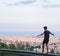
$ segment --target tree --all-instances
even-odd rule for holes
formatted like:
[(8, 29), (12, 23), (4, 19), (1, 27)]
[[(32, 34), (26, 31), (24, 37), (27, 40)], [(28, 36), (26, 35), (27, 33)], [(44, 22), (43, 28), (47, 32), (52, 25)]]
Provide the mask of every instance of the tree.
[(19, 50), (24, 50), (25, 45), (21, 43), (17, 43), (16, 45), (18, 46), (16, 48)]
[(54, 53), (54, 48), (53, 50), (52, 48), (50, 53)]
[(9, 49), (16, 49), (15, 45), (13, 44), (9, 44)]
[(8, 48), (8, 45), (4, 43), (0, 42), (0, 48)]

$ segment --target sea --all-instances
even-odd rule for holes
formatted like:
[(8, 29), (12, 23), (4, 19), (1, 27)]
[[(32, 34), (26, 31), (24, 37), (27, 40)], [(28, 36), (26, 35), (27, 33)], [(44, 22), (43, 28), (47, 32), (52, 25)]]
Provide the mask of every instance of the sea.
[[(36, 36), (42, 32), (33, 31), (29, 32), (31, 31), (26, 32), (28, 31), (24, 32), (0, 32), (0, 36)], [(60, 37), (60, 32), (53, 32), (55, 36), (56, 36)]]

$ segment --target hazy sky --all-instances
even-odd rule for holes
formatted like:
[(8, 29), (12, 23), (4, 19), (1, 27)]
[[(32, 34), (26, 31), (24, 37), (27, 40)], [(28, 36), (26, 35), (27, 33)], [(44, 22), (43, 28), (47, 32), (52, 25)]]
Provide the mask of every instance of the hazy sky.
[(53, 31), (60, 31), (60, 0), (0, 0), (0, 31), (11, 31), (9, 30), (14, 31), (27, 31), (25, 30), (29, 31), (32, 30), (30, 31), (34, 30), (32, 31), (38, 31), (43, 29), (41, 28), (45, 25), (47, 25), (49, 28), (50, 29)]

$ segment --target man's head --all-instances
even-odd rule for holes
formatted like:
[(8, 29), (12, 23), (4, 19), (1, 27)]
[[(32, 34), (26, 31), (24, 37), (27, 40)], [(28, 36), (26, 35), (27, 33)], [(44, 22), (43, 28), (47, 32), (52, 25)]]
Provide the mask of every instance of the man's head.
[(44, 30), (47, 30), (47, 26), (44, 26)]

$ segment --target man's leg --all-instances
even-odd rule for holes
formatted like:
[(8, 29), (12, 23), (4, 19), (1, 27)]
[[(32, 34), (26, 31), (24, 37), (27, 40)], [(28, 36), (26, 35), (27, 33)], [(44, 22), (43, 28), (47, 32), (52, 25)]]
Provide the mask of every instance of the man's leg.
[(47, 53), (48, 53), (48, 44), (46, 42)]
[(42, 54), (44, 51), (44, 42), (42, 45)]

